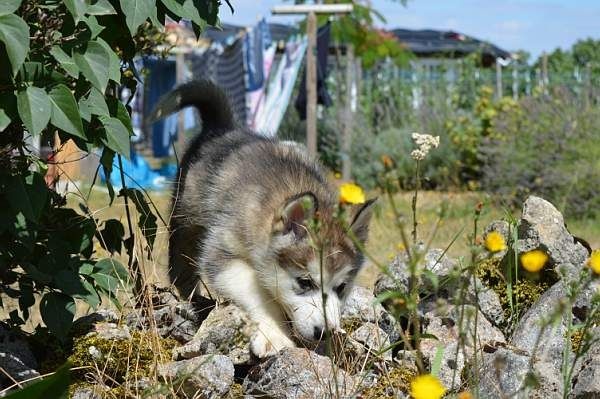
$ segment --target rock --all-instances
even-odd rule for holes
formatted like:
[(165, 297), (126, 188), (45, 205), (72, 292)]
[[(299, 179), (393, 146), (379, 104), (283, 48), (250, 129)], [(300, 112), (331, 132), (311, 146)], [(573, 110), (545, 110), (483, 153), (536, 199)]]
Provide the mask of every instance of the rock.
[[(562, 398), (564, 386), (561, 368), (565, 349), (565, 340), (568, 318), (573, 316), (568, 308), (563, 307), (566, 312), (562, 315), (556, 312), (560, 309), (566, 290), (564, 282), (558, 282), (542, 295), (522, 317), (516, 327), (510, 341), (510, 349), (502, 348), (493, 353), (484, 355), (484, 365), (481, 372), (482, 378), (481, 393), (493, 388), (495, 393), (491, 398), (501, 397), (499, 387), (506, 396), (517, 391), (526, 381), (526, 375), (531, 372), (538, 384), (530, 384), (523, 397), (548, 398)], [(559, 323), (552, 323), (553, 316), (560, 318)]]
[(490, 399), (513, 397), (522, 398), (555, 399), (562, 398), (562, 375), (555, 370), (553, 366), (542, 362), (537, 363), (534, 370), (530, 370), (530, 357), (522, 351), (505, 348), (498, 348), (492, 353), (484, 353), (482, 364), (479, 374), (479, 392), (481, 398)]
[(476, 277), (473, 284), (472, 280), (468, 288), (468, 293), (469, 299), (473, 304), (477, 303), (480, 310), (490, 322), (496, 326), (500, 326), (505, 320), (505, 315), (497, 293), (483, 284), (480, 279)]
[(350, 397), (357, 387), (357, 381), (344, 371), (334, 366), (329, 358), (317, 354), (306, 349), (298, 348), (285, 348), (277, 354), (251, 369), (244, 380), (243, 386), (245, 394), (259, 397), (264, 396), (274, 399), (304, 399), (338, 397)]
[[(564, 349), (567, 326), (567, 317), (571, 317), (571, 311), (564, 315), (560, 324), (556, 325), (552, 325), (549, 319), (559, 306), (565, 295), (566, 288), (562, 282), (558, 282), (543, 294), (522, 317), (516, 327), (510, 341), (511, 345), (525, 352), (530, 355), (535, 355), (536, 361), (543, 361), (554, 366), (555, 370), (560, 373), (561, 365)], [(545, 328), (541, 325), (545, 323)], [(535, 349), (535, 353), (531, 352)]]
[(157, 326), (158, 332), (163, 338), (171, 337), (181, 343), (186, 343), (192, 339), (202, 322), (203, 317), (191, 303), (179, 301), (175, 295), (168, 289), (155, 287), (152, 299), (152, 315), (153, 321), (148, 314), (147, 309), (136, 309), (126, 316), (126, 322), (131, 328), (140, 329), (148, 329)]
[(526, 375), (529, 369), (529, 356), (524, 353), (516, 353), (505, 348), (499, 348), (492, 354), (484, 353), (483, 358), (483, 363), (479, 372), (479, 391), (485, 399), (508, 397), (515, 394), (519, 390)]
[(581, 366), (579, 371), (573, 380), (573, 387), (569, 397), (576, 399), (600, 398), (600, 327), (596, 327), (591, 333), (591, 336), (596, 340), (587, 353), (585, 353), (581, 359)]
[(132, 337), (128, 326), (124, 325), (120, 326), (114, 323), (101, 322), (95, 324), (92, 331), (87, 334), (95, 334), (100, 338), (107, 340), (131, 340)]
[[(409, 280), (410, 275), (408, 263), (409, 261), (407, 253), (403, 252), (395, 258), (388, 267), (388, 274), (382, 274), (375, 285), (375, 295), (377, 296), (384, 292), (392, 290), (399, 290), (404, 293), (408, 292)], [(424, 256), (424, 269), (432, 272), (440, 278), (449, 276), (456, 267), (456, 261), (445, 255), (443, 249), (430, 249)], [(429, 280), (423, 278), (423, 283), (419, 289), (423, 292), (427, 291), (431, 292), (434, 288)]]
[(71, 395), (71, 399), (103, 399), (103, 392), (106, 390), (97, 386), (85, 386), (83, 387), (78, 387), (74, 389)]
[[(14, 384), (13, 380), (18, 382), (39, 376), (39, 373), (36, 371), (37, 365), (35, 358), (22, 334), (11, 329), (4, 323), (0, 322), (0, 366), (4, 372), (0, 372), (0, 387), (3, 389)], [(5, 373), (9, 374), (11, 378), (8, 378)]]
[[(433, 365), (439, 348), (443, 348), (439, 377), (444, 386), (449, 389), (457, 388), (460, 383), (461, 373), (466, 360), (470, 360), (476, 350), (480, 351), (485, 346), (495, 346), (506, 342), (502, 332), (493, 326), (475, 306), (465, 305), (461, 307), (451, 305), (446, 313), (432, 311), (425, 314), (423, 323), (425, 333), (434, 335), (438, 340), (424, 339), (421, 344), (421, 349), (425, 358)], [(464, 332), (464, 343), (459, 342), (460, 332)], [(472, 339), (476, 335), (477, 343)]]
[(71, 330), (75, 335), (84, 335), (94, 330), (94, 326), (98, 323), (106, 322), (107, 323), (118, 323), (119, 317), (115, 311), (110, 309), (98, 309), (98, 310), (90, 314), (83, 316), (79, 318), (73, 322), (73, 326)]
[(562, 268), (566, 271), (567, 276), (573, 277), (577, 276), (588, 256), (588, 252), (586, 248), (574, 239), (567, 229), (562, 215), (550, 202), (535, 196), (530, 196), (524, 204), (521, 218), (519, 223), (518, 232), (519, 237), (518, 248), (523, 252), (537, 249), (541, 249), (549, 255), (549, 263), (559, 275)]
[(351, 333), (349, 341), (348, 340), (349, 349), (359, 357), (364, 359), (365, 356), (379, 358), (385, 361), (392, 361), (392, 353), (391, 348), (379, 356), (376, 354), (390, 346), (390, 341), (387, 333), (380, 328), (377, 324), (367, 322)]
[(234, 365), (228, 357), (221, 355), (205, 355), (191, 359), (166, 363), (168, 364), (159, 365), (158, 370), (159, 375), (172, 383), (174, 391), (183, 393), (187, 397), (216, 398), (220, 398), (228, 392), (234, 381)]
[(380, 303), (376, 303), (376, 299), (371, 291), (363, 287), (358, 286), (354, 286), (348, 295), (342, 313), (342, 321), (343, 325), (348, 323), (353, 324), (357, 321), (375, 323), (386, 333), (391, 343), (395, 342), (399, 339), (400, 335), (398, 331), (399, 327), (393, 318), (384, 308)]
[(235, 305), (229, 304), (230, 305), (221, 306), (213, 310), (199, 328), (193, 339), (183, 346), (175, 349), (173, 353), (174, 360), (184, 359), (188, 359), (207, 354), (221, 354), (226, 355), (232, 360), (234, 365), (247, 364), (251, 363), (252, 358), (250, 351), (250, 338), (256, 330), (253, 324), (245, 312)]
[(573, 315), (581, 322), (584, 322), (588, 316), (591, 309), (593, 299), (595, 295), (600, 295), (600, 279), (593, 279), (587, 287), (580, 292), (575, 301), (572, 308)]

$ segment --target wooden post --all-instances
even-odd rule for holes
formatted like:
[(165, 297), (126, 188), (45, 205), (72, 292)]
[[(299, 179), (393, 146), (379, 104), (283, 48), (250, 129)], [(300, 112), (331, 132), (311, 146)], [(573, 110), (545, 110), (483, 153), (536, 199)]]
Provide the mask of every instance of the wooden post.
[(354, 69), (355, 64), (354, 53), (354, 49), (352, 44), (347, 44), (346, 49), (346, 94), (344, 114), (344, 120), (341, 145), (342, 155), (342, 176), (343, 180), (348, 181), (352, 179), (351, 170), (351, 156), (350, 156), (353, 114), (352, 105), (355, 72)]
[[(178, 112), (177, 121), (177, 130), (178, 134), (177, 143), (175, 147), (177, 153), (176, 155), (179, 160), (185, 151), (186, 144), (184, 132), (185, 128), (184, 117), (184, 111), (182, 110)], [(185, 78), (185, 72), (184, 53), (180, 51), (176, 55), (176, 84), (179, 85), (183, 83)]]
[(317, 27), (316, 14), (311, 11), (307, 17), (307, 39), (306, 78), (306, 91), (307, 95), (306, 112), (306, 139), (308, 151), (310, 155), (317, 155), (317, 117), (316, 113), (317, 109), (317, 61), (316, 57), (317, 47)]
[(306, 71), (307, 110), (306, 129), (308, 154), (317, 155), (317, 120), (316, 116), (317, 104), (317, 67), (316, 50), (317, 28), (316, 14), (342, 14), (351, 12), (353, 9), (353, 4), (296, 4), (294, 5), (286, 5), (276, 6), (272, 8), (273, 15), (295, 15), (302, 14), (307, 15), (307, 33), (308, 39), (307, 48)]
[(497, 99), (501, 99), (503, 95), (502, 90), (503, 92), (502, 81), (502, 66), (498, 57), (496, 60), (496, 95)]

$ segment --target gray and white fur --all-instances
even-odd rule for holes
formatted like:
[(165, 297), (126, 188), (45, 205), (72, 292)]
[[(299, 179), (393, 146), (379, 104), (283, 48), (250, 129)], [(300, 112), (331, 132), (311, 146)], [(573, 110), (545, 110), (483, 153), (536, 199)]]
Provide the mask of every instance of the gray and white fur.
[(342, 223), (337, 212), (338, 197), (318, 162), (307, 154), (301, 146), (263, 137), (245, 128), (236, 127), (227, 96), (210, 81), (192, 81), (177, 88), (160, 101), (153, 114), (154, 120), (187, 106), (194, 106), (199, 110), (202, 120), (202, 130), (189, 147), (181, 160), (179, 178), (174, 193), (169, 246), (169, 277), (183, 297), (191, 298), (199, 292), (201, 281), (221, 296), (231, 300), (246, 311), (257, 325), (258, 332), (251, 340), (251, 350), (258, 357), (268, 356), (285, 347), (293, 347), (298, 338), (302, 341), (318, 341), (325, 331), (339, 329), (341, 310), (346, 296), (363, 262), (363, 257), (355, 242), (365, 243), (374, 200), (347, 210), (347, 222)]

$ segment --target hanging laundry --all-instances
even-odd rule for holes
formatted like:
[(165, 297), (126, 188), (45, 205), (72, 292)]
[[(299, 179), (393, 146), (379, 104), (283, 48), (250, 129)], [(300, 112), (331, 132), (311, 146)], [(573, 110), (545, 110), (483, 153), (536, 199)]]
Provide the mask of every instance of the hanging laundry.
[(193, 79), (207, 79), (211, 80), (224, 89), (230, 99), (234, 116), (239, 124), (245, 124), (246, 118), (246, 90), (244, 72), (243, 38), (238, 35), (231, 45), (225, 46), (215, 42), (205, 52), (200, 55), (190, 55), (192, 73)]
[(272, 43), (269, 25), (268, 25), (264, 17), (255, 27), (249, 30), (244, 39), (244, 66), (246, 74), (246, 125), (252, 127), (259, 109), (264, 106), (265, 94), (265, 89), (275, 55), (276, 49), (276, 44)]
[(246, 87), (247, 91), (252, 91), (263, 88), (266, 74), (264, 68), (264, 51), (271, 46), (271, 38), (268, 25), (264, 17), (256, 26), (248, 30), (244, 38), (244, 66), (246, 74)]
[[(327, 107), (333, 104), (326, 86), (326, 81), (328, 74), (328, 67), (327, 63), (329, 51), (330, 30), (331, 26), (329, 22), (319, 28), (317, 34), (317, 103)], [(305, 66), (301, 85), (300, 83), (299, 93), (295, 103), (295, 107), (298, 112), (300, 117), (302, 120), (306, 119), (306, 105), (307, 101), (306, 84), (306, 68)]]
[[(148, 72), (145, 84), (145, 91), (144, 112), (148, 116), (160, 97), (173, 89), (176, 83), (176, 66), (174, 61), (166, 59), (161, 59), (149, 57), (144, 60), (144, 67)], [(175, 114), (156, 122), (152, 126), (152, 143), (153, 155), (156, 157), (165, 157), (170, 155), (173, 140), (176, 140), (177, 132), (177, 115)]]
[(285, 52), (277, 67), (276, 71), (266, 90), (266, 95), (263, 107), (258, 111), (253, 125), (253, 129), (261, 134), (272, 138), (276, 135), (286, 110), (288, 106), (307, 46), (307, 42), (306, 37), (296, 36), (287, 41), (285, 48)]

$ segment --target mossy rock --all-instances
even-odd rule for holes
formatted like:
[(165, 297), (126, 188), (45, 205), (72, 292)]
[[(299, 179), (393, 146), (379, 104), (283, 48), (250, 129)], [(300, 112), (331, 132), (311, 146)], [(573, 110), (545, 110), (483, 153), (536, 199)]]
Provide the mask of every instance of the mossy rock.
[(584, 331), (582, 328), (574, 331), (573, 330), (570, 337), (572, 352), (577, 353), (581, 347), (584, 337)]
[(387, 373), (382, 373), (379, 377), (378, 383), (364, 390), (363, 391), (361, 397), (365, 399), (388, 398), (396, 398), (399, 391), (405, 394), (409, 393), (411, 380), (417, 375), (417, 370), (409, 367), (395, 367)]
[(108, 339), (92, 334), (75, 338), (73, 342), (73, 351), (68, 359), (74, 368), (81, 368), (72, 375), (76, 383), (87, 380), (87, 375), (92, 374), (95, 381), (101, 380), (111, 389), (106, 393), (107, 397), (116, 397), (123, 398), (134, 397), (134, 393), (126, 386), (132, 386), (132, 382), (136, 382), (146, 378), (156, 382), (155, 369), (159, 362), (170, 361), (172, 354), (172, 350), (177, 344), (176, 340), (161, 337), (149, 331), (133, 331), (130, 339)]
[(505, 315), (506, 325), (500, 326), (505, 330), (509, 328), (510, 320), (517, 320), (539, 299), (542, 294), (558, 281), (558, 277), (554, 271), (550, 269), (546, 269), (537, 274), (528, 273), (521, 269), (519, 269), (518, 279), (515, 281), (513, 276), (512, 293), (512, 299), (513, 307), (518, 309), (517, 314), (511, 314), (511, 299), (508, 292), (507, 279), (507, 257), (502, 259), (493, 257), (484, 260), (478, 263), (475, 270), (475, 274), (485, 285), (493, 290), (498, 296)]
[(234, 383), (231, 387), (228, 393), (225, 397), (224, 399), (242, 399), (244, 398), (244, 394), (243, 387), (242, 385), (238, 383)]

